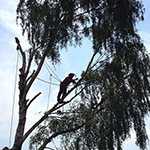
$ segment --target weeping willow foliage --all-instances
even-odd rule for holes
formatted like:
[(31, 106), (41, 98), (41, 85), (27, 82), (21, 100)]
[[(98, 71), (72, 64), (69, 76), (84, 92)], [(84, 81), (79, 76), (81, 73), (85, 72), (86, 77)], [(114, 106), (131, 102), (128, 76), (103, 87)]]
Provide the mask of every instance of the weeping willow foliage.
[(113, 50), (112, 47), (114, 42), (120, 39), (128, 39), (130, 35), (134, 35), (135, 31), (135, 25), (138, 20), (143, 20), (143, 15), (144, 11), (143, 6), (139, 1), (131, 0), (132, 1), (125, 0), (121, 1), (117, 0), (111, 1), (113, 0), (54, 0), (20, 0), (17, 9), (17, 19), (21, 26), (23, 35), (27, 33), (28, 40), (32, 47), (32, 51), (34, 51), (35, 59), (38, 60), (43, 56), (45, 51), (47, 52), (46, 55), (48, 57), (54, 62), (58, 62), (60, 54), (59, 53), (60, 49), (65, 48), (69, 45), (80, 45), (84, 36), (88, 37), (92, 39), (94, 49), (99, 50), (103, 47), (109, 51)]
[(150, 108), (150, 103), (149, 96), (150, 92), (149, 77), (150, 75), (149, 58), (142, 43), (138, 40), (139, 38), (131, 40), (125, 44), (119, 43), (116, 46), (116, 52), (113, 56), (110, 61), (105, 62), (105, 65), (99, 67), (101, 63), (91, 70), (89, 72), (85, 78), (86, 81), (91, 80), (92, 82), (85, 85), (86, 89), (83, 94), (83, 99), (86, 99), (90, 104), (95, 106), (98, 105), (98, 101), (101, 99), (103, 102), (102, 107), (105, 108), (93, 117), (97, 122), (91, 123), (89, 127), (82, 129), (80, 136), (84, 135), (86, 146), (90, 149), (105, 149), (112, 149), (112, 150), (116, 147), (120, 150), (122, 149), (122, 144), (126, 139), (130, 137), (131, 128), (133, 128), (136, 134), (136, 143), (141, 149), (145, 150), (148, 138), (147, 133), (145, 127), (145, 122), (144, 118), (149, 114)]
[[(125, 140), (131, 136), (130, 132), (133, 128), (136, 134), (136, 143), (141, 149), (145, 150), (148, 142), (148, 138), (145, 126), (145, 122), (144, 118), (149, 114), (150, 110), (150, 102), (149, 97), (150, 91), (149, 76), (150, 71), (149, 58), (142, 43), (140, 43), (138, 35), (137, 37), (123, 45), (120, 40), (120, 42), (116, 44), (116, 53), (109, 59), (97, 62), (96, 66), (90, 70), (85, 77), (85, 89), (81, 96), (81, 102), (84, 107), (84, 111), (89, 112), (85, 114), (87, 118), (83, 117), (86, 121), (85, 126), (79, 129), (76, 133), (72, 133), (68, 135), (62, 137), (64, 145), (64, 148), (71, 149), (71, 150), (75, 149), (96, 150), (94, 149), (103, 150), (114, 150), (116, 147), (118, 150), (122, 150), (122, 145)], [(69, 136), (73, 137), (71, 143), (67, 139), (71, 139)], [(83, 107), (79, 107), (78, 110), (83, 110)], [(83, 71), (82, 76), (85, 75)]]

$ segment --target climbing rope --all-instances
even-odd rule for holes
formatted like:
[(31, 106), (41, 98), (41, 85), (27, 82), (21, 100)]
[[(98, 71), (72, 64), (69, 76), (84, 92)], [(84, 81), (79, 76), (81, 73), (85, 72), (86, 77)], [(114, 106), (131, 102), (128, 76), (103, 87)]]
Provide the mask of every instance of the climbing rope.
[(51, 68), (45, 60), (45, 64), (47, 65), (45, 65), (47, 69), (49, 72), (50, 74), (50, 70), (55, 76), (55, 77), (52, 75), (57, 81), (61, 82), (60, 78), (56, 75), (56, 74)]
[[(55, 78), (57, 81), (61, 82), (61, 81), (58, 76), (55, 74), (55, 72), (50, 68), (50, 66), (48, 65), (48, 63), (45, 62), (44, 65), (45, 65), (45, 67), (46, 67), (49, 73), (52, 77)], [(47, 84), (52, 84), (53, 85), (59, 86), (59, 84), (52, 83), (42, 79), (38, 77), (35, 78), (43, 82), (47, 83)], [(55, 74), (56, 77), (55, 77), (51, 74), (50, 70)], [(19, 52), (18, 52), (18, 54), (21, 60), (22, 60), (22, 58)], [(46, 65), (45, 64), (46, 63)], [(24, 63), (24, 62), (23, 62)], [(46, 66), (47, 65), (47, 66)], [(31, 71), (30, 71), (31, 72)]]
[(10, 130), (9, 143), (9, 148), (11, 145), (12, 131), (13, 124), (14, 112), (15, 99), (16, 95), (16, 91), (17, 79), (18, 66), (19, 60), (19, 51), (17, 57), (16, 68), (15, 79), (14, 88), (13, 101), (12, 107), (11, 120)]
[[(51, 91), (51, 84), (50, 85), (49, 83), (49, 88), (48, 97), (47, 108), (47, 112), (49, 108), (50, 97)], [(51, 79), (52, 81), (51, 77), (52, 76), (49, 76), (50, 84), (51, 82)]]
[(35, 79), (37, 79), (42, 82), (53, 85), (59, 86), (59, 84), (56, 84), (42, 79), (38, 77)]
[(52, 138), (52, 142), (56, 150), (58, 150), (58, 148), (57, 148), (55, 143), (53, 139)]

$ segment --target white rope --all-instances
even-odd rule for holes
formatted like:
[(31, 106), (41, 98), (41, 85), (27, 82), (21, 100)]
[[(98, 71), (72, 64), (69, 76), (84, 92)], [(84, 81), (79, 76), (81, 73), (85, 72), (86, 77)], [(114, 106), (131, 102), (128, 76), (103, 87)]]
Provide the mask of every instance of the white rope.
[[(51, 70), (51, 71), (55, 75), (55, 77), (52, 75), (58, 81), (61, 82), (60, 78), (56, 75), (56, 73), (51, 69), (51, 67), (48, 65), (48, 63), (45, 61), (45, 63), (46, 65), (45, 66), (47, 65), (46, 69), (47, 68), (47, 70)], [(50, 72), (50, 71), (49, 71)]]
[(14, 112), (15, 99), (16, 95), (16, 91), (17, 79), (18, 66), (19, 58), (19, 54), (18, 52), (17, 59), (16, 68), (15, 79), (14, 88), (13, 101), (12, 107), (11, 120), (10, 130), (9, 143), (9, 148), (11, 145), (12, 131), (13, 124)]
[[(49, 108), (50, 97), (51, 93), (51, 85), (50, 83), (49, 85), (49, 90), (48, 97), (47, 108), (47, 112)], [(51, 84), (51, 76), (49, 76), (49, 79)]]
[(61, 84), (50, 83), (52, 82), (47, 81), (37, 77), (36, 79), (37, 79), (42, 82), (46, 82), (45, 83), (54, 85), (59, 86)]

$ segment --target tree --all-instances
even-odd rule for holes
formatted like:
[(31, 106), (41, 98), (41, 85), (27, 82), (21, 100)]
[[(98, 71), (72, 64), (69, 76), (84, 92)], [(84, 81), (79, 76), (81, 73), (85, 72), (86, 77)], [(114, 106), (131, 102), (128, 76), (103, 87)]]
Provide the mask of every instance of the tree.
[[(77, 132), (64, 136), (64, 138), (67, 143), (70, 147), (73, 145), (73, 149), (88, 149), (92, 150), (97, 149), (102, 150), (113, 149), (117, 148), (118, 150), (122, 150), (122, 144), (127, 138), (131, 136), (130, 133), (131, 129), (134, 128), (136, 135), (136, 143), (142, 150), (146, 149), (147, 142), (148, 138), (145, 127), (145, 123), (144, 118), (149, 112), (150, 105), (149, 101), (149, 80), (144, 77), (149, 76), (149, 57), (145, 54), (145, 50), (143, 46), (137, 40), (137, 43), (134, 41), (133, 45), (129, 45), (128, 49), (133, 50), (127, 53), (126, 62), (123, 61), (123, 48), (121, 48), (119, 54), (115, 55), (112, 61), (103, 68), (98, 67), (100, 64), (88, 73), (86, 77), (86, 82), (92, 79), (96, 79), (94, 81), (85, 85), (86, 89), (83, 94), (83, 98), (86, 99), (87, 105), (86, 109), (87, 115), (86, 113), (88, 123)], [(99, 106), (99, 91), (101, 92), (102, 100)], [(70, 141), (73, 141), (72, 144), (69, 144), (68, 138), (69, 137)], [(82, 119), (86, 119), (84, 115)], [(146, 90), (145, 87), (148, 87)]]
[[(92, 65), (88, 72), (84, 78), (84, 83), (86, 83), (82, 85), (83, 90), (81, 98), (77, 106), (72, 106), (62, 117), (58, 119), (56, 118), (51, 121), (48, 120), (44, 126), (40, 126), (36, 133), (31, 139), (31, 149), (35, 146), (40, 146), (45, 144), (51, 138), (50, 134), (43, 139), (39, 138), (43, 133), (41, 128), (51, 131), (52, 135), (62, 132), (62, 144), (64, 145), (64, 149), (86, 149), (93, 150), (97, 149), (102, 150), (113, 149), (117, 148), (118, 150), (122, 150), (122, 144), (125, 140), (131, 136), (130, 131), (134, 128), (136, 135), (136, 143), (141, 149), (145, 150), (146, 148), (148, 138), (145, 127), (145, 123), (144, 118), (149, 112), (150, 105), (148, 96), (149, 96), (149, 80), (143, 77), (149, 76), (149, 58), (145, 51), (144, 47), (137, 40), (137, 44), (134, 40), (134, 52), (132, 45), (129, 49), (133, 51), (127, 54), (128, 61), (124, 63), (122, 56), (124, 57), (122, 52), (123, 48), (119, 54), (114, 56), (110, 62), (106, 62), (107, 57), (104, 61), (96, 61), (96, 65)], [(77, 128), (76, 132), (73, 130), (69, 132), (68, 130), (72, 128)], [(54, 125), (57, 121), (57, 127)], [(69, 133), (65, 133), (66, 130)], [(59, 148), (63, 150), (63, 147)], [(148, 87), (146, 90), (145, 87)], [(83, 75), (85, 74), (83, 71)]]
[[(17, 9), (17, 18), (20, 22), (23, 34), (27, 34), (29, 43), (31, 47), (28, 51), (28, 55), (23, 51), (19, 40), (16, 37), (17, 49), (22, 54), (22, 66), (20, 70), (19, 92), (19, 120), (16, 132), (15, 141), (12, 150), (20, 150), (24, 141), (32, 132), (35, 128), (49, 117), (47, 116), (65, 104), (59, 105), (58, 103), (53, 107), (24, 134), (24, 129), (26, 122), (26, 113), (30, 105), (41, 93), (39, 93), (31, 99), (27, 100), (27, 95), (33, 83), (40, 71), (46, 58), (51, 59), (52, 63), (54, 64), (60, 61), (59, 56), (59, 50), (68, 46), (68, 44), (75, 46), (80, 45), (83, 37), (89, 37), (93, 44), (93, 56), (77, 85), (68, 92), (69, 95), (76, 87), (80, 87), (76, 95), (69, 100), (66, 104), (72, 101), (77, 95), (82, 94), (81, 99), (87, 99), (88, 100), (87, 104), (81, 104), (74, 108), (81, 110), (81, 112), (71, 116), (79, 118), (81, 118), (81, 122), (71, 122), (72, 126), (68, 124), (64, 130), (60, 131), (53, 127), (58, 120), (50, 120), (50, 130), (52, 134), (51, 136), (44, 136), (44, 140), (38, 149), (44, 149), (46, 145), (50, 142), (52, 138), (65, 133), (71, 133), (76, 131), (80, 131), (75, 137), (76, 148), (85, 148), (81, 141), (83, 141), (89, 149), (94, 149), (95, 147), (99, 149), (113, 149), (116, 143), (119, 150), (121, 148), (121, 144), (126, 138), (133, 124), (137, 135), (137, 142), (142, 149), (145, 149), (147, 137), (146, 135), (145, 128), (144, 117), (149, 111), (149, 101), (148, 97), (149, 93), (149, 58), (141, 41), (139, 36), (136, 31), (136, 22), (139, 20), (143, 20), (143, 15), (144, 11), (143, 6), (139, 1), (132, 1), (124, 0), (122, 1), (116, 0), (46, 0), (20, 0)], [(32, 64), (35, 60), (37, 64), (37, 68), (30, 73)], [(94, 58), (98, 56), (100, 59), (94, 63)], [(95, 123), (89, 121), (94, 116)], [(95, 129), (99, 129), (99, 133), (97, 135)], [(65, 123), (71, 117), (67, 116)], [(89, 139), (93, 142), (89, 145), (88, 139)], [(85, 80), (85, 85), (80, 83)], [(97, 100), (101, 97), (101, 101)], [(99, 137), (102, 133), (103, 137)], [(59, 123), (64, 123), (63, 120)], [(88, 134), (90, 138), (87, 138)], [(116, 110), (116, 105), (118, 106)]]

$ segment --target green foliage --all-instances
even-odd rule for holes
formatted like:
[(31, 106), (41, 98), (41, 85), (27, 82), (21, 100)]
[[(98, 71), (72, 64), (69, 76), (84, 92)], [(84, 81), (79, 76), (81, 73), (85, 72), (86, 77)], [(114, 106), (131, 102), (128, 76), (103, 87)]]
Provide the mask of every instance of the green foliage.
[[(35, 53), (40, 53), (41, 57), (46, 50), (46, 56), (52, 59), (52, 61), (57, 62), (59, 61), (59, 49), (66, 48), (68, 44), (75, 45), (81, 44), (81, 39), (85, 36), (91, 38), (93, 43), (93, 48), (100, 51), (104, 47), (108, 51), (112, 51), (114, 43), (118, 40), (122, 39), (127, 38), (128, 35), (134, 35), (135, 24), (137, 20), (143, 20), (143, 12), (144, 12), (142, 4), (138, 1), (129, 1), (125, 0), (121, 1), (117, 0), (108, 0), (104, 1), (98, 0), (74, 0), (76, 1), (68, 0), (31, 0), (20, 0), (17, 9), (17, 19), (19, 19), (22, 28), (23, 34), (27, 33), (29, 42), (32, 46)], [(36, 59), (40, 59), (37, 56)]]
[(32, 136), (31, 139), (33, 140), (30, 140), (30, 144), (29, 149), (33, 149), (31, 150), (35, 149), (38, 149), (39, 145), (41, 145), (43, 142), (44, 141), (46, 140), (50, 133), (50, 131), (45, 127), (47, 126), (41, 126), (41, 124), (38, 128), (38, 132), (37, 132), (36, 136)]
[(82, 127), (84, 123), (83, 116), (81, 118), (81, 113), (79, 113), (77, 109), (71, 109), (67, 112), (65, 113), (60, 116), (60, 115), (55, 116), (51, 116), (46, 120), (45, 121), (43, 125), (38, 126), (37, 131), (33, 136), (31, 136), (30, 140), (30, 144), (29, 148), (32, 150), (34, 149), (38, 149), (42, 144), (48, 140), (50, 143), (52, 139), (58, 136), (67, 136), (65, 135), (71, 132), (75, 133), (78, 128), (80, 128), (81, 125)]
[(130, 136), (130, 132), (131, 128), (134, 128), (136, 135), (136, 143), (142, 150), (146, 149), (147, 139), (148, 139), (145, 127), (145, 123), (144, 119), (147, 114), (149, 114), (150, 108), (150, 99), (149, 101), (150, 87), (149, 79), (150, 73), (150, 64), (149, 57), (146, 53), (146, 51), (138, 36), (136, 36), (125, 44), (121, 41), (115, 45), (116, 53), (107, 61), (105, 63), (102, 67), (101, 63), (91, 70), (88, 73), (85, 77), (85, 81), (92, 81), (85, 84), (86, 89), (82, 95), (82, 98), (90, 102), (91, 105), (97, 105), (98, 95), (98, 90), (103, 100), (103, 104), (104, 110), (99, 113), (99, 119), (97, 116), (93, 116), (97, 119), (97, 123), (91, 124), (88, 130), (84, 130), (80, 135), (86, 132), (86, 136), (82, 138), (88, 137), (86, 142), (92, 145), (88, 145), (89, 149), (95, 149), (95, 147), (99, 149), (114, 149), (116, 146), (118, 150), (122, 150), (122, 143)]

